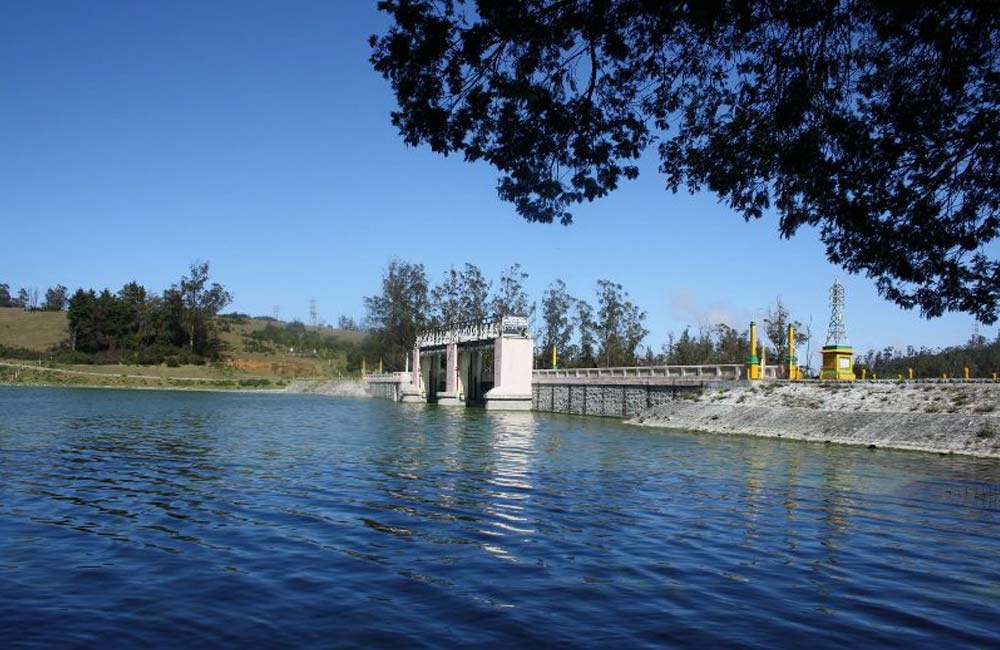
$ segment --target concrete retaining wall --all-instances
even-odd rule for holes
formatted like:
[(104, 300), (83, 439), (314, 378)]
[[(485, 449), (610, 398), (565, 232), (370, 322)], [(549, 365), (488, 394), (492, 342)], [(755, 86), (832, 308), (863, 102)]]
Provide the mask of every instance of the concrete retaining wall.
[(395, 401), (399, 401), (399, 383), (395, 382), (369, 382), (366, 389), (370, 396), (377, 398)]
[(592, 381), (581, 382), (569, 380), (565, 383), (546, 382), (534, 384), (532, 390), (532, 410), (562, 413), (623, 418), (632, 417), (651, 407), (667, 403), (688, 395), (696, 395), (709, 386), (715, 386), (717, 382), (695, 382), (680, 384), (642, 383), (599, 383)]

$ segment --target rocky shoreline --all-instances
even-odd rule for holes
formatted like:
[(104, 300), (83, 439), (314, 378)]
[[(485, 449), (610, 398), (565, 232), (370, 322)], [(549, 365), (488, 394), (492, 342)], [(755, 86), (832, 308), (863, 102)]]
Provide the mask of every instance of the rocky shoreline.
[(853, 383), (785, 382), (712, 390), (688, 399), (682, 399), (650, 408), (628, 422), (636, 425), (831, 443), (1000, 458), (1000, 384), (902, 383)]

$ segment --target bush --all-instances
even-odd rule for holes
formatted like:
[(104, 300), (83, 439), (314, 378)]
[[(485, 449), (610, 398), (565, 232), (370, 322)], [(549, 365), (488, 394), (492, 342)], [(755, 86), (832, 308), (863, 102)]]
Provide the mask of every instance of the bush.
[(66, 350), (60, 350), (53, 355), (52, 360), (58, 363), (67, 364), (92, 364), (95, 362), (94, 355), (80, 351)]
[(26, 360), (36, 360), (41, 356), (45, 356), (44, 354), (28, 349), (11, 347), (0, 345), (0, 357), (4, 358)]
[(262, 387), (271, 385), (271, 380), (264, 378), (246, 378), (238, 381), (240, 387)]

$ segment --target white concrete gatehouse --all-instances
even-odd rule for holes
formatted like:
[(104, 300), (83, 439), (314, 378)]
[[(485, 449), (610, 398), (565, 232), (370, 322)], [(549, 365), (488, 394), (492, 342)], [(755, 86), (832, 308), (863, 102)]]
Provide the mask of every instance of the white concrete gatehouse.
[(460, 322), (422, 332), (418, 337), (412, 353), (409, 383), (401, 385), (400, 402), (432, 402), (442, 405), (484, 405), (487, 410), (530, 410), (532, 406), (532, 384), (533, 340), (529, 332), (527, 316), (506, 315), (485, 320)]

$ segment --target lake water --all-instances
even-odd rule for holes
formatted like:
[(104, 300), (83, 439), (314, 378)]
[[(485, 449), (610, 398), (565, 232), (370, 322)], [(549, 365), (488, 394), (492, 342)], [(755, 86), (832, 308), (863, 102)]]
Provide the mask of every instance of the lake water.
[(10, 647), (425, 647), (462, 646), (744, 648), (1000, 648), (1000, 463), (989, 460), (633, 428), (605, 419), (518, 413), (504, 414), (314, 396), (0, 388), (0, 646)]

